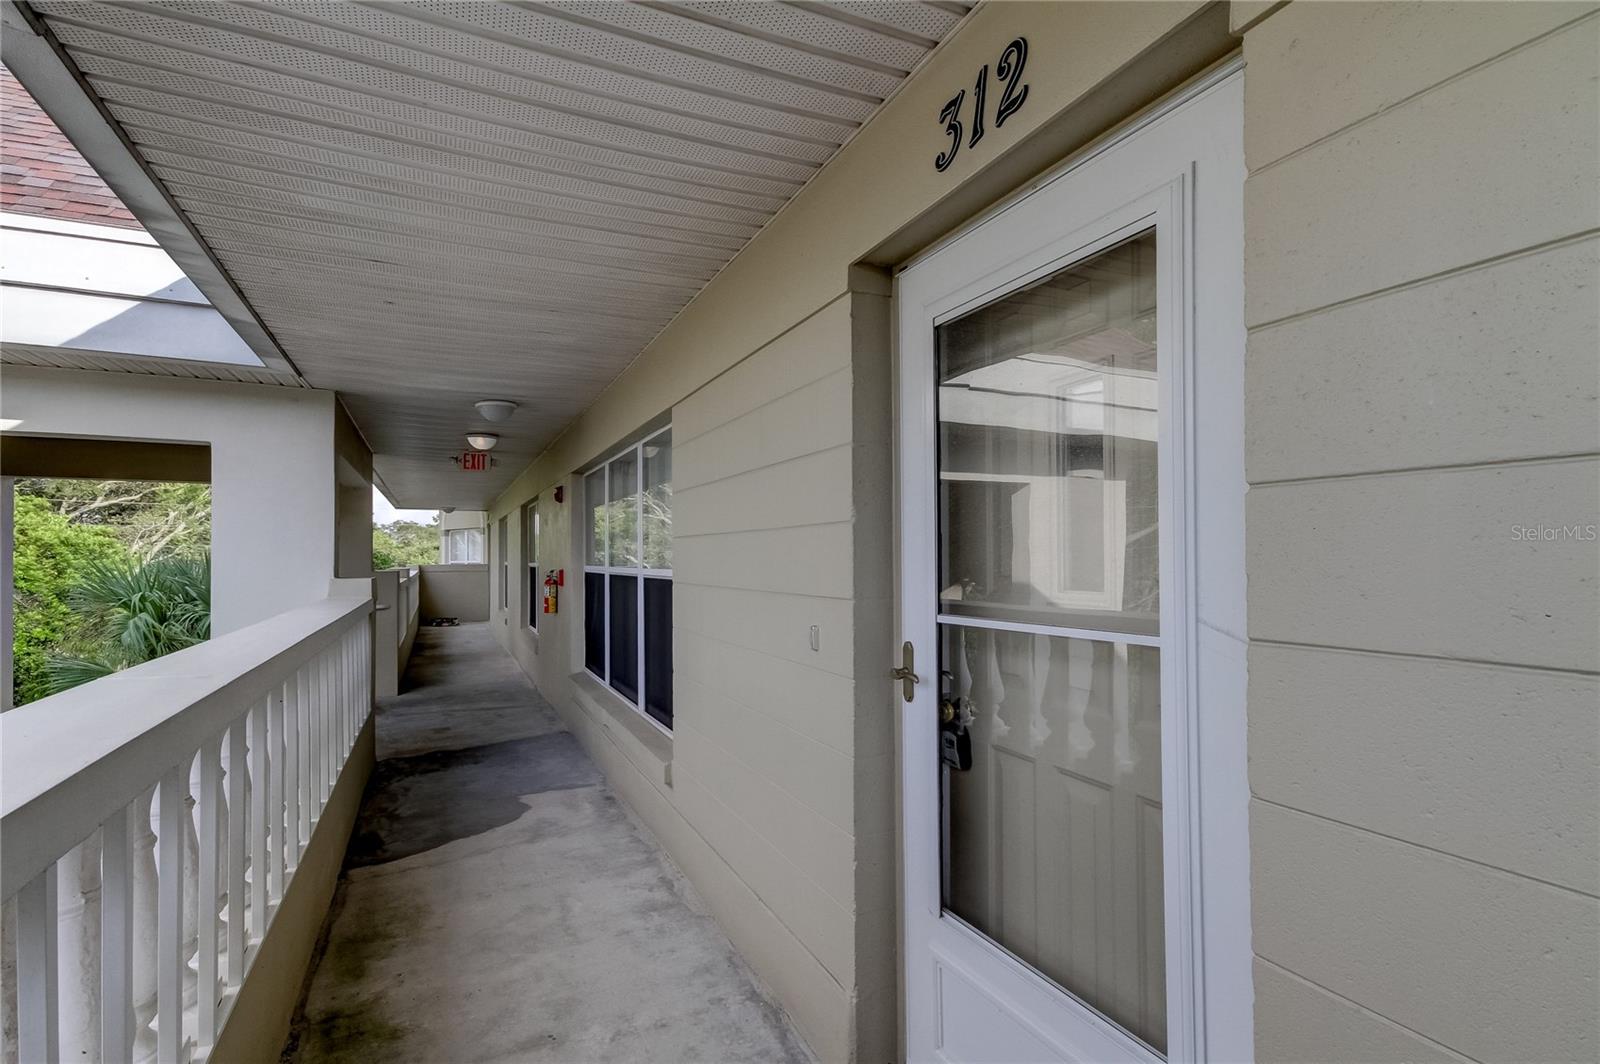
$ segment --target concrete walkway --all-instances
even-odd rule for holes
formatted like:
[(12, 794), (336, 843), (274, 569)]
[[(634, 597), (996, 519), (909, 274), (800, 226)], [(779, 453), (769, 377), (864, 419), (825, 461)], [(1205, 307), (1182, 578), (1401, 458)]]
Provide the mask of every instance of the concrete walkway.
[(754, 986), (731, 946), (676, 872), (620, 804), (570, 733), (481, 624), (421, 630), (401, 694), (377, 709), (378, 766), (367, 791), (330, 916), (326, 940), (283, 1056), (286, 1061), (454, 1062), (458, 1061), (799, 1062), (809, 1058), (787, 1023)]

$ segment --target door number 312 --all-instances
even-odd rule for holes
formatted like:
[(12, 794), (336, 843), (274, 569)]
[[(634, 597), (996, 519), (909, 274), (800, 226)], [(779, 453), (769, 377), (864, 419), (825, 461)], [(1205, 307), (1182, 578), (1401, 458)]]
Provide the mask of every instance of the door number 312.
[[(997, 129), (1013, 114), (1020, 110), (1027, 97), (1029, 87), (1021, 81), (1028, 54), (1026, 38), (1018, 37), (1008, 44), (995, 64), (995, 77), (1005, 86), (994, 115), (994, 124)], [(942, 107), (938, 119), (951, 139), (947, 148), (935, 157), (936, 171), (943, 172), (952, 165), (962, 145), (965, 131), (960, 117), (968, 90), (962, 89)], [(973, 89), (974, 106), (970, 134), (966, 141), (968, 147), (976, 146), (985, 134), (984, 122), (989, 80), (989, 67), (986, 63), (978, 74)]]

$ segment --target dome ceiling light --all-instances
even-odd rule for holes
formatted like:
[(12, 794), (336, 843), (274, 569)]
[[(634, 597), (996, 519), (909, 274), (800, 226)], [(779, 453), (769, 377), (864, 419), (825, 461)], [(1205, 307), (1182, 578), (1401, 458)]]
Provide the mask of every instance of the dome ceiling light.
[(494, 448), (498, 442), (499, 438), (497, 434), (476, 432), (465, 435), (469, 445), (476, 450), (483, 451), (488, 451)]
[(505, 400), (487, 399), (475, 402), (475, 408), (484, 419), (491, 422), (501, 422), (507, 420), (519, 406), (516, 402)]

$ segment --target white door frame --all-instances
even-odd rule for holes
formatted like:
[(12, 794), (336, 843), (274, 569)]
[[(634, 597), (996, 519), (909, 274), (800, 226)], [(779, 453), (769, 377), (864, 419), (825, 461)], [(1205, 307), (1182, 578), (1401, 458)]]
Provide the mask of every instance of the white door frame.
[(1161, 353), (1160, 468), (1163, 825), (1167, 960), (1168, 1060), (1250, 1060), (1253, 1050), (1244, 703), (1242, 79), (1238, 62), (1217, 70), (1122, 134), (1074, 161), (904, 267), (897, 278), (900, 637), (913, 645), (920, 682), (910, 703), (900, 702), (903, 942), (907, 1056), (911, 1061), (960, 1059), (945, 1043), (946, 994), (977, 995), (984, 1003), (966, 1015), (991, 1014), (1039, 1059), (1156, 1061), (1160, 1056), (942, 908), (940, 895), (937, 638), (935, 327), (1154, 225), (1158, 230), (1158, 334)]

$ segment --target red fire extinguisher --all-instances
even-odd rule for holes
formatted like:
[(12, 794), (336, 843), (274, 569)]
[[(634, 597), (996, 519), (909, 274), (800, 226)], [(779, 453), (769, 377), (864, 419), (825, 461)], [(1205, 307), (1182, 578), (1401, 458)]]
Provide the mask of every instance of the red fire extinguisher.
[(556, 575), (552, 572), (547, 575), (543, 582), (544, 586), (542, 604), (542, 613), (547, 614), (556, 614), (558, 610), (558, 581)]

